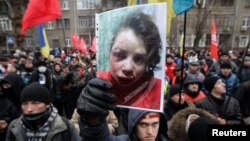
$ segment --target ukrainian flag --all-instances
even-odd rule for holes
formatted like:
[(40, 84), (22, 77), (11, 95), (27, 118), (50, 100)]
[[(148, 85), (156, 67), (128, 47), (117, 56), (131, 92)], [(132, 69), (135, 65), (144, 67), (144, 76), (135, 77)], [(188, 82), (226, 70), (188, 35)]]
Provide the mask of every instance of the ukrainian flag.
[(141, 0), (128, 0), (128, 5), (132, 5), (141, 4)]
[(38, 38), (40, 50), (41, 54), (46, 58), (49, 58), (50, 53), (50, 49), (47, 38), (45, 31), (43, 27), (44, 26), (40, 24), (37, 28), (38, 28)]
[(167, 19), (167, 38), (169, 38), (170, 34), (171, 22), (172, 18), (175, 18), (176, 16), (181, 14), (190, 9), (194, 6), (194, 1), (192, 0), (148, 0), (148, 3), (154, 3), (163, 2), (167, 2), (167, 8), (168, 12)]

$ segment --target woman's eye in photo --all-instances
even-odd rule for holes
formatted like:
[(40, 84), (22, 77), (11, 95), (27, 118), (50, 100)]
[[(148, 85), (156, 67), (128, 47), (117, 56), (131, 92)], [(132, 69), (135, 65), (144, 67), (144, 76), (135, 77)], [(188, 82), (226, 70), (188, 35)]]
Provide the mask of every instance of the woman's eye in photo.
[(136, 55), (134, 58), (134, 62), (140, 64), (144, 63), (146, 59), (146, 56), (144, 55)]
[(114, 49), (116, 50), (112, 50), (112, 55), (118, 59), (118, 60), (122, 60), (122, 59), (126, 58), (127, 54), (126, 51), (118, 49)]

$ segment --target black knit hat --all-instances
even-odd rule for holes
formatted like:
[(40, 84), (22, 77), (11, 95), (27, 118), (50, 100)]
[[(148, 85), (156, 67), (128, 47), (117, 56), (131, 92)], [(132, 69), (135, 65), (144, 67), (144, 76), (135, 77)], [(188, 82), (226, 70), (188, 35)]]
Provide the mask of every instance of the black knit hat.
[(20, 101), (21, 103), (29, 101), (35, 101), (42, 102), (47, 104), (51, 103), (49, 90), (44, 86), (36, 82), (34, 82), (30, 84), (23, 89), (20, 96)]
[(209, 76), (211, 77), (207, 77), (203, 82), (203, 84), (206, 89), (207, 90), (209, 91), (207, 92), (211, 92), (214, 87), (215, 84), (220, 78), (216, 76)]
[(179, 84), (176, 84), (170, 88), (169, 93), (170, 97), (174, 96), (175, 95), (180, 93), (180, 90), (181, 88)]
[(230, 62), (228, 61), (224, 62), (222, 62), (220, 66), (220, 68), (224, 68), (231, 69), (232, 67)]

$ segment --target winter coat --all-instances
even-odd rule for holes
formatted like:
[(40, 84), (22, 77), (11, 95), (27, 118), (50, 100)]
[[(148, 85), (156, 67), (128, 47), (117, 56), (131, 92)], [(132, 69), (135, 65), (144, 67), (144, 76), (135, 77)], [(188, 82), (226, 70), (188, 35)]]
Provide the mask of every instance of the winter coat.
[(218, 116), (226, 120), (227, 122), (227, 124), (242, 124), (243, 120), (242, 121), (242, 116), (239, 103), (236, 99), (232, 97), (226, 96), (224, 101), (222, 105), (218, 107), (218, 106), (215, 102), (211, 97), (210, 95), (205, 98), (195, 103), (197, 107), (205, 110), (216, 116)]
[(226, 88), (226, 94), (227, 96), (231, 96), (233, 93), (238, 87), (240, 83), (239, 84), (239, 80), (237, 76), (233, 73), (232, 73), (228, 75), (230, 76), (226, 77), (220, 72), (219, 74), (215, 74), (215, 76), (218, 76), (223, 82), (224, 84), (225, 82)]
[(218, 123), (215, 116), (214, 116), (208, 112), (204, 110), (198, 108), (190, 107), (179, 111), (180, 112), (177, 112), (169, 122), (168, 132), (168, 136), (170, 141), (189, 141), (189, 137), (186, 131), (186, 123), (187, 119), (190, 114), (196, 114), (200, 116), (200, 117), (204, 117), (210, 119), (216, 123)]
[(7, 83), (11, 85), (11, 90), (6, 91), (2, 86), (0, 87), (2, 87), (3, 95), (11, 101), (12, 101), (18, 110), (22, 109), (20, 107), (20, 94), (22, 90), (25, 86), (25, 84), (22, 79), (18, 74), (14, 73), (10, 73), (4, 77), (5, 78), (1, 80), (0, 84), (2, 85), (3, 84)]
[[(47, 137), (46, 141), (69, 141), (69, 139), (65, 138), (65, 134), (67, 135), (71, 135), (71, 141), (80, 141), (80, 137), (79, 137), (77, 132), (72, 123), (65, 123), (61, 116), (57, 115), (52, 123), (52, 124), (47, 135)], [(22, 124), (21, 117), (11, 122), (10, 126), (8, 127), (7, 138), (6, 136), (6, 141), (27, 141), (26, 136), (25, 130)], [(70, 132), (71, 133), (66, 133), (66, 132)], [(68, 129), (69, 128), (71, 129)]]
[[(237, 91), (233, 94), (233, 97), (239, 101), (243, 117), (244, 118), (250, 117), (250, 93), (249, 95), (250, 89), (250, 81), (247, 81), (243, 83), (238, 87)], [(250, 123), (250, 122), (248, 123), (249, 125)]]

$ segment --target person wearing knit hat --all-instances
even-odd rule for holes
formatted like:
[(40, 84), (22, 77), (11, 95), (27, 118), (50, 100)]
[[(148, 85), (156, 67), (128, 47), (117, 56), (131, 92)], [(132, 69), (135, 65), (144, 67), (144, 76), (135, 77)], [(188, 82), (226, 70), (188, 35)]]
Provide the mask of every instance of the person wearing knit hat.
[(49, 104), (51, 103), (49, 90), (47, 88), (40, 84), (36, 82), (35, 82), (33, 83), (32, 83), (23, 89), (22, 93), (21, 91), (20, 100), (21, 104), (22, 104), (28, 101), (36, 101), (50, 105)]
[(210, 93), (211, 93), (212, 89), (213, 89), (215, 84), (220, 78), (216, 76), (209, 76), (211, 77), (207, 77), (203, 82), (203, 84), (206, 90)]
[(46, 87), (42, 85), (37, 82), (33, 82), (25, 87), (22, 91), (20, 95), (21, 108), (23, 114), (17, 119), (16, 119), (10, 123), (7, 133), (6, 140), (21, 140), (19, 139), (26, 140), (48, 140), (53, 141), (58, 140), (65, 141), (70, 140), (74, 140), (79, 141), (80, 139), (78, 134), (76, 130), (72, 124), (65, 118), (61, 117), (58, 113), (56, 108), (51, 104), (50, 93)]
[(219, 77), (215, 76), (210, 76), (205, 79), (203, 83), (206, 89), (207, 91), (208, 89), (207, 97), (204, 98), (200, 100), (195, 103), (197, 108), (200, 108), (205, 110), (211, 113), (217, 117), (218, 122), (220, 125), (233, 124), (242, 124), (243, 120), (239, 103), (235, 98), (227, 96), (226, 94), (226, 90), (225, 85), (221, 79)]
[[(175, 113), (176, 113), (180, 110), (184, 109), (184, 108), (188, 107), (188, 105), (186, 101), (184, 100), (184, 96), (182, 92), (181, 88), (179, 84), (175, 84), (177, 85), (172, 86), (169, 91), (166, 99), (167, 103), (166, 102), (164, 112), (166, 116), (167, 121), (168, 120), (169, 121)], [(181, 91), (181, 95), (180, 93)]]
[(223, 82), (224, 84), (225, 82), (226, 88), (226, 95), (231, 96), (234, 92), (239, 87), (240, 83), (238, 76), (234, 73), (232, 71), (232, 67), (230, 62), (228, 61), (221, 63), (220, 72), (215, 74), (215, 76), (218, 76)]

